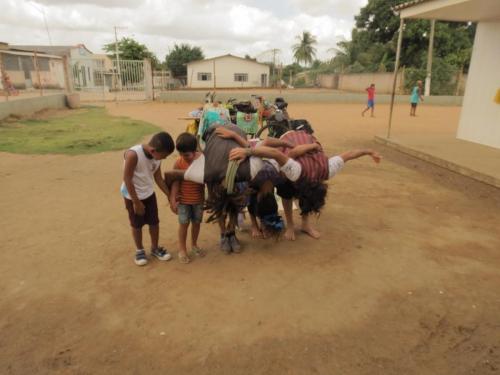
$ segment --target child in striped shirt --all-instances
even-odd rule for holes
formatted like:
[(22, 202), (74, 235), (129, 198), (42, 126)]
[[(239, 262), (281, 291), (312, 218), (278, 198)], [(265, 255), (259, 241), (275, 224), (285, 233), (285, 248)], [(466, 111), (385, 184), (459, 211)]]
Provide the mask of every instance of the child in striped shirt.
[[(199, 247), (197, 242), (203, 216), (204, 190), (204, 185), (190, 181), (176, 181), (171, 188), (171, 205), (172, 211), (178, 215), (179, 225), (178, 238), (179, 236), (179, 250), (178, 257), (180, 262), (185, 264), (189, 263), (191, 259), (187, 252), (187, 237), (189, 225), (191, 222), (191, 231), (192, 249), (191, 254), (203, 257), (206, 253)], [(174, 165), (174, 169), (185, 170), (190, 166), (192, 162), (201, 156), (201, 153), (197, 151), (197, 140), (195, 136), (189, 133), (181, 133), (176, 141), (176, 148), (180, 155)]]

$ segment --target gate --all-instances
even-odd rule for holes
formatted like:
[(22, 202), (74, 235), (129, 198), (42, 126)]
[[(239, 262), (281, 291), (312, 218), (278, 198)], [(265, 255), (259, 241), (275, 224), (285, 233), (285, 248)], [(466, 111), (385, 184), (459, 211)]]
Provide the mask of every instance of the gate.
[(152, 95), (153, 81), (150, 61), (146, 59), (144, 60), (112, 60), (107, 57), (96, 57), (94, 58), (79, 58), (70, 60), (70, 68), (72, 81), (74, 90), (80, 94), (81, 101), (88, 102), (113, 101), (142, 100), (152, 100)]

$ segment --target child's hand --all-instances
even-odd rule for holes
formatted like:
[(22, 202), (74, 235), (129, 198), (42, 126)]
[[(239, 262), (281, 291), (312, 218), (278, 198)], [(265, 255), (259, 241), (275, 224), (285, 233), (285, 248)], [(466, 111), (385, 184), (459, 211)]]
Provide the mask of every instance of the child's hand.
[(215, 134), (222, 138), (227, 139), (233, 138), (233, 131), (230, 130), (223, 127), (217, 127), (215, 130)]
[(137, 201), (133, 203), (133, 206), (135, 214), (139, 216), (143, 216), (145, 213), (145, 208), (144, 204), (140, 201)]
[(247, 149), (243, 148), (235, 148), (231, 150), (229, 156), (229, 160), (245, 160), (247, 157), (248, 156)]
[(172, 212), (177, 215), (178, 213), (178, 202), (174, 200), (170, 202), (170, 207)]
[(374, 162), (378, 164), (381, 161), (382, 157), (380, 154), (375, 151), (371, 151), (370, 155), (374, 161)]

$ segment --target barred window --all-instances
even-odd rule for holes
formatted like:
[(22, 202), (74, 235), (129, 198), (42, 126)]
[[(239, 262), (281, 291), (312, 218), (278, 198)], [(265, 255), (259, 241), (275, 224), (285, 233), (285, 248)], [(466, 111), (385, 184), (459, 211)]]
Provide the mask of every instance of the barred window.
[(2, 57), (5, 70), (12, 71), (19, 71), (21, 70), (19, 61), (19, 57), (15, 55), (3, 54), (2, 53)]
[(199, 72), (198, 75), (198, 81), (211, 81), (211, 73), (205, 73)]
[(237, 82), (247, 82), (248, 80), (248, 74), (246, 73), (235, 73), (234, 76), (234, 81)]
[(37, 61), (39, 70), (42, 71), (50, 71), (49, 62), (49, 58), (43, 58), (37, 57)]
[(22, 56), (21, 59), (21, 63), (24, 71), (35, 71), (34, 63), (33, 58), (32, 56)]

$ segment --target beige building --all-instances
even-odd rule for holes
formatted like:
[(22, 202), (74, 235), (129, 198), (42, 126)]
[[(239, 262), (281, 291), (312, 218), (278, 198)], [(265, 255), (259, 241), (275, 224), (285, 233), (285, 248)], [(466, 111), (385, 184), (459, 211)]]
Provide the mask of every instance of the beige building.
[(269, 77), (270, 69), (269, 65), (227, 54), (225, 55), (208, 59), (193, 61), (187, 64), (187, 88), (238, 88), (265, 87), (269, 87)]
[(478, 22), (465, 92), (458, 131), (457, 138), (493, 147), (500, 148), (500, 70), (499, 66), (500, 58), (500, 0), (414, 0), (394, 8), (400, 13), (401, 18), (409, 18), (430, 19), (452, 21), (469, 21)]
[(0, 75), (2, 78), (0, 82), (4, 82), (5, 76), (16, 89), (30, 89), (35, 88), (60, 89), (65, 87), (65, 82), (63, 62), (60, 56), (39, 52), (33, 50), (16, 48), (6, 43), (0, 43)]

